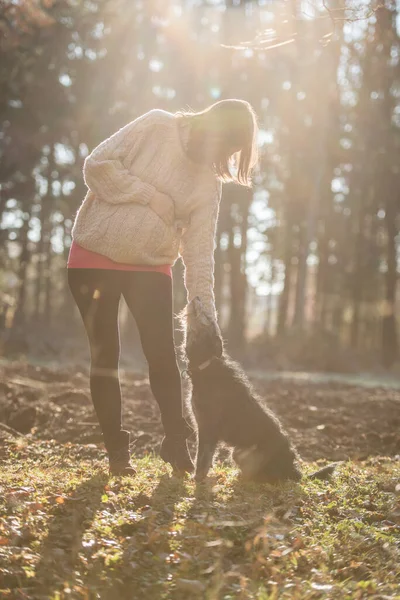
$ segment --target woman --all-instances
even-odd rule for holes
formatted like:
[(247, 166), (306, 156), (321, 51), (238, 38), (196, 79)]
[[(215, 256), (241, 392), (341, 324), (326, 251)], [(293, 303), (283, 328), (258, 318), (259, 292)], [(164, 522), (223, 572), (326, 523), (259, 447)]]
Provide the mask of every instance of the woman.
[(215, 232), (223, 180), (250, 186), (250, 172), (256, 161), (256, 145), (257, 125), (254, 111), (248, 102), (237, 100), (223, 100), (198, 113), (184, 112), (173, 114), (160, 110), (153, 110), (136, 119), (99, 145), (85, 160), (83, 172), (88, 192), (77, 214), (72, 233), (73, 239), (68, 264), (69, 285), (82, 317), (88, 336), (91, 353), (90, 387), (93, 402), (103, 435), (112, 475), (134, 475), (135, 471), (130, 462), (129, 433), (121, 428), (121, 395), (118, 374), (119, 353), (118, 306), (122, 294), (137, 324), (144, 353), (148, 363), (151, 388), (160, 409), (165, 436), (162, 442), (160, 456), (176, 470), (191, 472), (193, 467), (186, 441), (192, 430), (182, 416), (181, 384), (174, 346), (171, 267), (180, 254), (185, 266), (185, 283), (189, 300), (198, 295), (209, 313), (216, 317), (213, 283)]

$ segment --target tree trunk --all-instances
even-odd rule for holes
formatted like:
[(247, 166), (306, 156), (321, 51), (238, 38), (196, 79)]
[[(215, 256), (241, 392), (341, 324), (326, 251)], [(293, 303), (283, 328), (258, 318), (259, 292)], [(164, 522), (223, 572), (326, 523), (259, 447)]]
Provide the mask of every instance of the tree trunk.
[(52, 317), (52, 305), (51, 301), (52, 281), (52, 259), (53, 257), (51, 243), (51, 233), (52, 235), (51, 228), (50, 229), (46, 243), (45, 253), (46, 257), (46, 261), (44, 273), (45, 296), (44, 301), (44, 322), (49, 326), (51, 325)]
[[(229, 229), (229, 241), (228, 254), (230, 265), (230, 288), (231, 294), (230, 315), (228, 329), (230, 342), (236, 349), (243, 347), (245, 339), (246, 296), (247, 288), (247, 279), (245, 270), (245, 266), (247, 246), (247, 232), (249, 203), (246, 198), (242, 195), (241, 190), (235, 190), (238, 195), (238, 210), (240, 222), (240, 231), (235, 222), (231, 212), (231, 223)], [(240, 244), (235, 243), (235, 236), (240, 232)]]
[(297, 272), (295, 292), (295, 305), (292, 326), (295, 327), (302, 328), (304, 323), (304, 314), (306, 290), (306, 280), (308, 245), (306, 227), (302, 224), (300, 228), (298, 239), (297, 266)]
[[(382, 358), (384, 366), (391, 367), (398, 357), (399, 351), (395, 310), (396, 304), (396, 292), (398, 276), (397, 271), (396, 238), (399, 232), (395, 221), (400, 215), (398, 189), (398, 176), (394, 174), (389, 156), (398, 157), (398, 133), (392, 122), (392, 117), (395, 100), (391, 88), (393, 84), (393, 68), (390, 64), (393, 43), (398, 48), (399, 39), (397, 34), (396, 25), (398, 18), (398, 10), (393, 4), (382, 9), (377, 16), (376, 27), (376, 37), (382, 48), (382, 60), (379, 74), (382, 79), (382, 89), (384, 94), (381, 106), (382, 138), (381, 147), (386, 147), (387, 155), (380, 154), (379, 159), (380, 173), (383, 185), (382, 193), (384, 198), (386, 235), (387, 239), (386, 254), (387, 269), (385, 277), (385, 296), (384, 309), (382, 313)], [(397, 64), (397, 83), (400, 72)]]
[(385, 302), (382, 320), (382, 354), (383, 364), (387, 367), (392, 366), (398, 357), (399, 351), (398, 345), (397, 326), (395, 313), (396, 299), (397, 277), (396, 242), (396, 237), (398, 233), (396, 225), (396, 216), (395, 203), (392, 201), (386, 208), (386, 215), (385, 220), (387, 236), (387, 269), (385, 279), (386, 290), (385, 291)]
[(13, 327), (19, 327), (23, 325), (26, 317), (25, 310), (25, 306), (27, 283), (27, 269), (30, 258), (30, 254), (28, 248), (28, 241), (29, 223), (31, 216), (31, 211), (25, 221), (21, 230), (21, 252), (19, 260), (18, 277), (20, 283), (17, 297), (16, 306), (13, 324)]
[(317, 271), (316, 296), (316, 300), (315, 304), (316, 308), (314, 318), (316, 326), (326, 330), (327, 326), (327, 292), (328, 274), (329, 238), (326, 221), (324, 224), (324, 230), (321, 235), (318, 247), (318, 255), (319, 259)]
[(273, 290), (275, 282), (275, 269), (273, 264), (271, 261), (271, 266), (269, 284), (270, 288), (266, 303), (266, 312), (265, 319), (264, 332), (268, 337), (272, 335), (271, 331), (272, 327), (273, 297), (274, 299)]
[(290, 290), (292, 281), (292, 228), (291, 223), (287, 223), (285, 229), (285, 238), (284, 261), (285, 272), (284, 273), (284, 285), (283, 290), (280, 296), (277, 326), (277, 335), (281, 335), (285, 333), (287, 322)]
[(47, 291), (50, 284), (45, 272), (45, 263), (48, 262), (48, 256), (50, 249), (51, 223), (50, 225), (52, 194), (52, 184), (53, 180), (52, 173), (55, 167), (54, 150), (54, 145), (51, 145), (51, 149), (48, 157), (47, 180), (47, 188), (45, 196), (41, 199), (40, 222), (41, 226), (40, 233), (40, 237), (37, 249), (37, 271), (35, 285), (35, 320), (39, 319), (42, 315), (42, 293), (44, 287), (45, 293), (45, 303), (47, 309), (48, 295)]
[(230, 344), (236, 349), (242, 347), (244, 343), (245, 333), (245, 304), (246, 290), (245, 275), (241, 271), (241, 248), (234, 247), (234, 229), (232, 228), (229, 237), (229, 244), (228, 253), (230, 265), (230, 294), (231, 298), (230, 307), (230, 315), (228, 329), (228, 336)]
[(360, 316), (361, 305), (363, 296), (364, 276), (363, 262), (364, 240), (364, 210), (363, 206), (359, 206), (359, 212), (357, 228), (355, 236), (355, 246), (354, 257), (355, 261), (354, 265), (352, 285), (352, 316), (350, 340), (351, 345), (354, 349), (357, 347), (359, 338)]

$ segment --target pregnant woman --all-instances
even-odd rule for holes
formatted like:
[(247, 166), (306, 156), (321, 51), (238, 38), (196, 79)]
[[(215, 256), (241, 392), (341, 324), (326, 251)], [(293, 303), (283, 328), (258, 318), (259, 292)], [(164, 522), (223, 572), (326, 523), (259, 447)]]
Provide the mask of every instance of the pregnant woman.
[(73, 239), (68, 262), (68, 279), (70, 288), (83, 320), (91, 350), (90, 391), (103, 436), (112, 475), (134, 475), (135, 471), (130, 461), (129, 433), (122, 428), (121, 395), (118, 371), (120, 349), (118, 322), (119, 303), (122, 295), (137, 324), (144, 354), (148, 363), (151, 389), (160, 409), (164, 433), (160, 454), (176, 471), (191, 472), (193, 467), (186, 441), (192, 430), (182, 416), (181, 381), (176, 359), (173, 332), (172, 266), (180, 255), (185, 265), (185, 283), (189, 301), (197, 295), (209, 313), (216, 318), (213, 284), (215, 234), (222, 182), (232, 181), (249, 186), (251, 169), (255, 164), (257, 127), (255, 114), (248, 102), (233, 99), (220, 101), (200, 112), (182, 112), (174, 114), (160, 110), (152, 110), (127, 125), (99, 145), (85, 160), (83, 172), (88, 191), (76, 217), (72, 232)]

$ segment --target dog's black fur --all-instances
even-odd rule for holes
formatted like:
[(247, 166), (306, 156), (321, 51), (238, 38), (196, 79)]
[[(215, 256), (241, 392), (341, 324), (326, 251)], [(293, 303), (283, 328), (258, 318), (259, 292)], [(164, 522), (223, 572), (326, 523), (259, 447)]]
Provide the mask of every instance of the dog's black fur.
[[(187, 372), (192, 382), (191, 406), (197, 424), (198, 442), (196, 465), (196, 480), (202, 480), (207, 476), (218, 442), (224, 442), (233, 449), (233, 458), (241, 470), (245, 479), (260, 482), (276, 483), (287, 480), (299, 481), (302, 476), (298, 463), (299, 457), (278, 419), (260, 400), (254, 392), (247, 378), (237, 363), (233, 362), (224, 351), (222, 339), (217, 323), (206, 314), (199, 299), (195, 298), (187, 307), (186, 318), (186, 332), (184, 347), (188, 363)], [(330, 465), (312, 474), (313, 478), (328, 478), (334, 469), (334, 465)]]

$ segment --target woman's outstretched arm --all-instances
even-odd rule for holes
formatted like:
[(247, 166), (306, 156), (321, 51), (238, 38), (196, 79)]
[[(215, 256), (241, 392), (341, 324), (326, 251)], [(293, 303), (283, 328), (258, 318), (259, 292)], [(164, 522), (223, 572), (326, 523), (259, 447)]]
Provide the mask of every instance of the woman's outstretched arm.
[(214, 291), (214, 257), (216, 230), (221, 194), (221, 182), (217, 181), (214, 190), (210, 191), (211, 198), (203, 197), (191, 214), (189, 226), (184, 230), (181, 241), (180, 251), (185, 267), (185, 273), (184, 277), (189, 303), (196, 295), (200, 298), (205, 309), (216, 320), (216, 313)]

